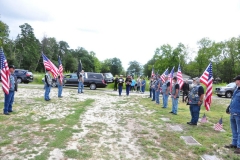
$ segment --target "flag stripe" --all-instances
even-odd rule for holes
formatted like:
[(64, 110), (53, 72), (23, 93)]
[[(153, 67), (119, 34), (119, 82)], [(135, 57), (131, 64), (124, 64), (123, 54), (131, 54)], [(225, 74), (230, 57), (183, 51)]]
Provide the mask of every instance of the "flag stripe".
[(160, 77), (163, 83), (165, 82), (165, 77), (168, 76), (168, 68), (167, 68)]
[(63, 81), (63, 66), (59, 55), (58, 61), (59, 65), (59, 73), (61, 84)]
[(184, 83), (183, 81), (182, 74), (180, 66), (180, 63), (179, 65), (177, 75), (177, 80), (180, 88), (178, 89), (181, 89)]

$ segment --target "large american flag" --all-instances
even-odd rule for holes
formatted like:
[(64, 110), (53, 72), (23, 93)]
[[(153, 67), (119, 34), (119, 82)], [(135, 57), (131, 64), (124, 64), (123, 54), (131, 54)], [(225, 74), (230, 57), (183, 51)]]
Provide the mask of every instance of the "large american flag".
[(155, 76), (154, 69), (154, 67), (152, 67), (151, 77)]
[(179, 63), (177, 75), (177, 79), (180, 89), (181, 89), (184, 83), (183, 81), (182, 74), (180, 66), (180, 65)]
[(46, 70), (50, 70), (50, 71), (55, 79), (56, 78), (57, 78), (59, 71), (57, 67), (42, 53), (43, 61), (44, 65)]
[(168, 76), (168, 68), (167, 68), (160, 77), (163, 83), (165, 82), (165, 77)]
[(58, 57), (59, 71), (60, 81), (63, 82), (63, 66), (61, 61), (60, 56)]
[(200, 78), (200, 82), (204, 84), (206, 87), (206, 91), (204, 103), (206, 110), (209, 111), (210, 109), (212, 94), (212, 89), (213, 77), (212, 68), (212, 64), (210, 61), (210, 63)]
[(9, 94), (10, 82), (10, 73), (6, 57), (5, 57), (4, 53), (0, 48), (0, 67), (1, 73), (0, 71), (1, 75), (0, 73), (2, 84), (2, 88), (4, 92), (4, 93)]
[(172, 90), (172, 82), (174, 70), (175, 66), (174, 66), (171, 71), (169, 75), (168, 79), (170, 83), (170, 93)]
[(219, 131), (221, 131), (223, 128), (222, 119), (221, 117), (217, 124), (215, 124), (214, 129), (214, 130)]

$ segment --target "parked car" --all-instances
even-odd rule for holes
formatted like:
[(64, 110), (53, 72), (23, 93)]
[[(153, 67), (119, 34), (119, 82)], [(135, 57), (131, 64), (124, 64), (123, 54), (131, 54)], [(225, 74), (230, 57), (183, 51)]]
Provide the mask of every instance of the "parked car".
[(32, 72), (28, 71), (29, 70), (19, 69), (15, 69), (15, 72), (14, 73), (17, 78), (17, 83), (22, 83), (23, 82), (24, 83), (28, 83), (33, 81), (33, 76)]
[(104, 79), (106, 84), (107, 83), (113, 83), (114, 82), (114, 78), (112, 74), (113, 73), (103, 73)]
[[(103, 75), (100, 73), (89, 72), (85, 72), (84, 75), (84, 86), (89, 87), (90, 87), (91, 90), (95, 90), (97, 88), (104, 88), (108, 85), (105, 82)], [(76, 73), (70, 73), (72, 74), (68, 74), (64, 76), (64, 86), (78, 86), (78, 78)]]
[(233, 93), (236, 88), (237, 87), (235, 82), (232, 82), (227, 85), (228, 86), (223, 87), (219, 87), (215, 89), (215, 94), (219, 97), (226, 96), (224, 97), (231, 98), (233, 94)]

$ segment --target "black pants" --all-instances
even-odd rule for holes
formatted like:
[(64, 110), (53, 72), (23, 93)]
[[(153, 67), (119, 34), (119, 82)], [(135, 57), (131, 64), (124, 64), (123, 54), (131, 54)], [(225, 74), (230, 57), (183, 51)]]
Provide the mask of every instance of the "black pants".
[(114, 90), (117, 91), (117, 83), (115, 83), (114, 86)]
[(188, 91), (183, 91), (182, 98), (182, 102), (186, 102), (185, 97), (186, 96), (188, 96)]

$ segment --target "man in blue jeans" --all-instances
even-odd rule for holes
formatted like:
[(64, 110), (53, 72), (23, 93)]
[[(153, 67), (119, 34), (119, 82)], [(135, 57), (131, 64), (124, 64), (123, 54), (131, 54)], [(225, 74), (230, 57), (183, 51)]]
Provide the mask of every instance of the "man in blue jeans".
[(229, 145), (225, 145), (225, 148), (236, 148), (234, 152), (236, 154), (240, 154), (240, 106), (240, 75), (238, 75), (238, 76), (234, 78), (235, 84), (236, 82), (237, 87), (233, 94), (231, 102), (228, 108), (230, 108), (226, 111), (229, 115), (230, 113), (230, 121), (232, 133), (232, 143)]
[(49, 95), (50, 93), (52, 82), (52, 78), (50, 74), (51, 73), (49, 69), (46, 69), (45, 80), (45, 88), (44, 86), (45, 92), (44, 97), (45, 101), (49, 101), (50, 99)]
[(83, 93), (84, 85), (84, 70), (82, 70), (80, 74), (79, 72), (79, 76), (78, 83), (79, 81), (78, 87), (78, 91), (79, 95), (81, 93)]
[(121, 96), (122, 92), (122, 88), (123, 86), (124, 80), (122, 75), (120, 75), (120, 78), (118, 80), (118, 86), (119, 96)]
[(59, 75), (57, 79), (58, 91), (58, 98), (62, 98), (62, 93), (63, 83), (61, 79), (60, 80), (60, 76)]
[(199, 117), (201, 106), (203, 102), (204, 94), (204, 89), (200, 84), (200, 78), (196, 77), (197, 78), (193, 78), (193, 87), (190, 92), (188, 96), (188, 104), (190, 105), (190, 109), (191, 117), (192, 117), (190, 122), (187, 122), (187, 124), (192, 125), (197, 125), (197, 124)]
[(156, 104), (159, 105), (160, 103), (159, 99), (160, 93), (161, 82), (160, 78), (157, 78), (157, 79), (155, 83), (155, 96)]
[(168, 106), (168, 99), (170, 91), (170, 82), (168, 80), (168, 76), (165, 76), (165, 81), (162, 86), (162, 90), (163, 102), (163, 107), (161, 108), (167, 108)]
[(173, 111), (169, 112), (175, 115), (177, 115), (178, 108), (178, 104), (179, 94), (180, 93), (179, 90), (179, 84), (177, 82), (177, 77), (175, 77), (177, 76), (173, 77), (172, 84), (171, 99), (172, 97), (172, 110)]
[(151, 84), (152, 92), (152, 101), (155, 101), (155, 83), (157, 82), (156, 77), (155, 75), (153, 78), (152, 86)]
[(14, 74), (15, 67), (13, 66), (15, 65), (11, 65), (9, 66), (10, 76), (10, 85), (9, 92), (8, 94), (4, 93), (5, 94), (4, 105), (3, 114), (8, 115), (10, 115), (9, 112), (13, 112), (12, 107), (12, 105), (14, 101), (14, 95), (16, 90), (17, 92), (17, 85), (16, 78)]

